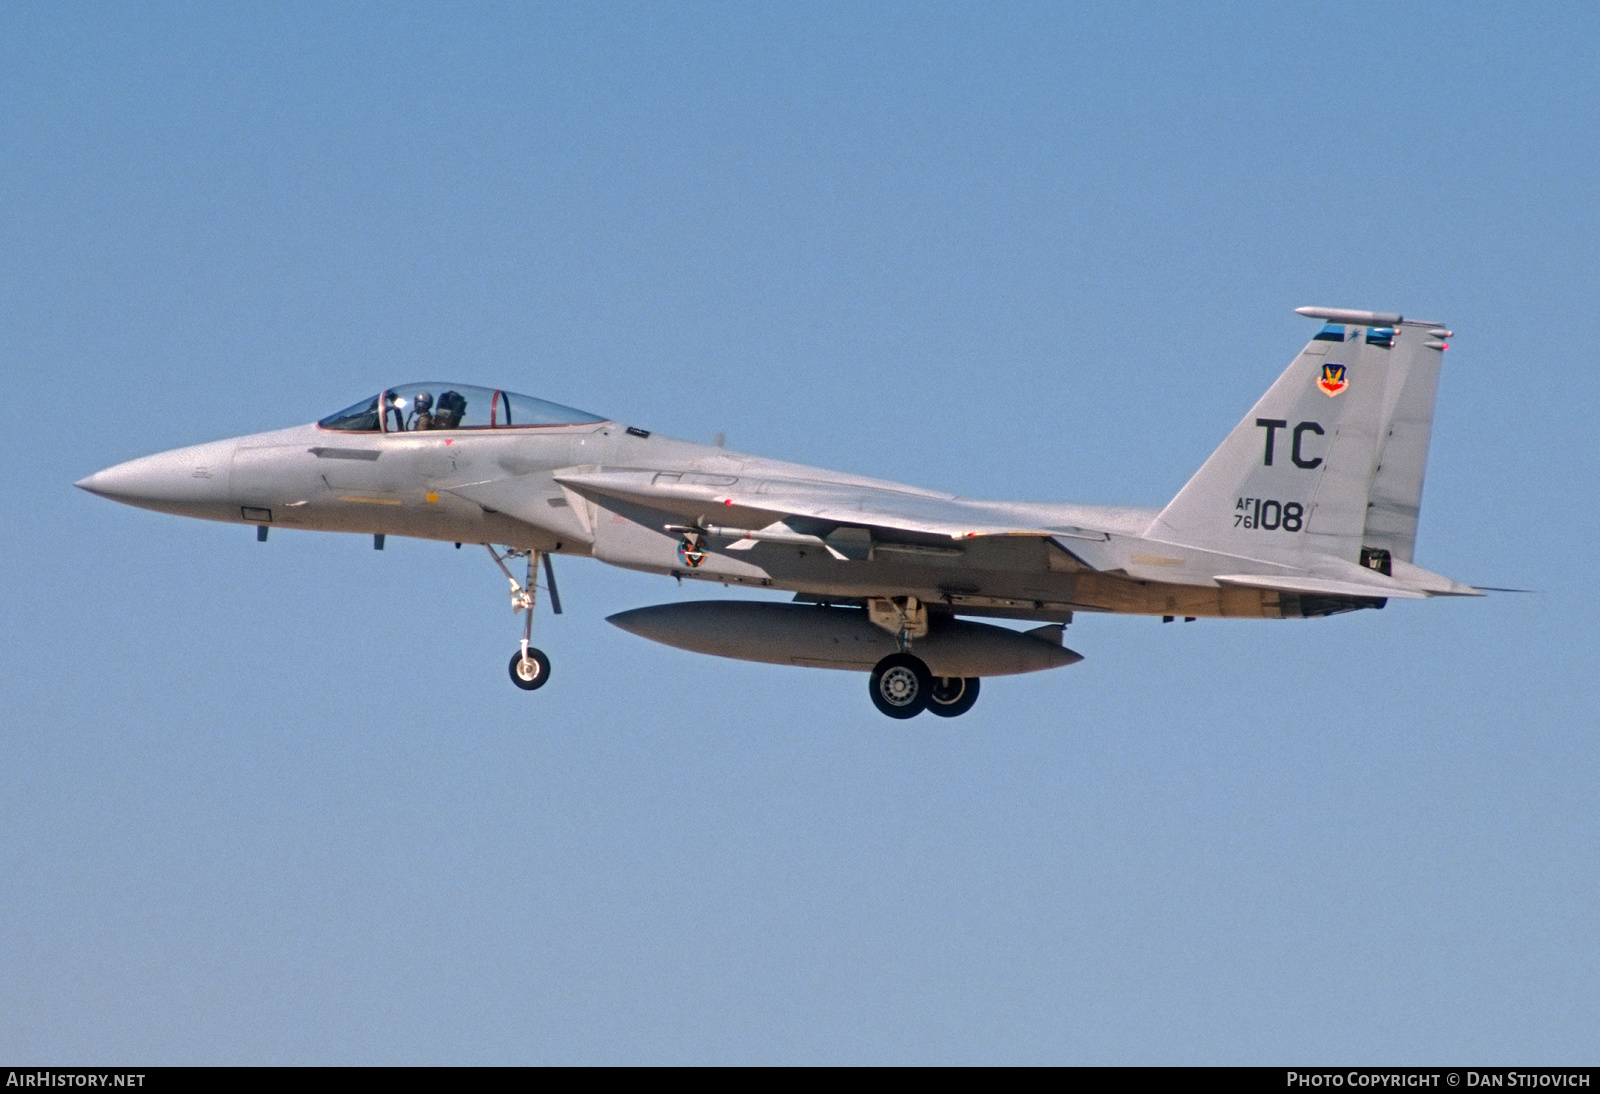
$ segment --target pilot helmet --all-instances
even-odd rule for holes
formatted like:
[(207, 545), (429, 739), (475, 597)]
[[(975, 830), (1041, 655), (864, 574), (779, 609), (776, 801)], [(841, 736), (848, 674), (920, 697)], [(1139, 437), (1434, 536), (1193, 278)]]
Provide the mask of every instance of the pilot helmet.
[(423, 391), (416, 394), (413, 399), (413, 404), (414, 410), (418, 413), (426, 413), (430, 411), (433, 404), (433, 399), (430, 393)]

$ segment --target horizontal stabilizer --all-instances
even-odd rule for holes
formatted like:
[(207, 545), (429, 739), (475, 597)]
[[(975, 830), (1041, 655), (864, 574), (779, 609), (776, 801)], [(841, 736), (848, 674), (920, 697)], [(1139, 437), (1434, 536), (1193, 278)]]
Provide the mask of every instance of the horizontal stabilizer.
[(1436, 596), (1483, 596), (1485, 591), (1455, 581), (1447, 577), (1426, 570), (1395, 558), (1389, 575), (1394, 580), (1408, 587)]
[(1429, 594), (1396, 585), (1381, 585), (1297, 575), (1289, 576), (1240, 574), (1236, 575), (1219, 575), (1214, 578), (1220, 584), (1306, 594), (1358, 597), (1425, 599)]

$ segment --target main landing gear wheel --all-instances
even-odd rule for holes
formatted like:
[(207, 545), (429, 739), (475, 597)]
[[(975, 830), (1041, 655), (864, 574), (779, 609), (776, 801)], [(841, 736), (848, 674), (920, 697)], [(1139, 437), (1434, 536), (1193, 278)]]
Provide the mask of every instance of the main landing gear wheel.
[(884, 657), (872, 671), (869, 688), (872, 701), (879, 711), (892, 718), (901, 719), (912, 718), (927, 708), (934, 685), (934, 678), (924, 662), (919, 658), (907, 653), (897, 653)]
[(551, 669), (549, 658), (540, 650), (530, 647), (525, 658), (520, 648), (513, 654), (509, 666), (509, 670), (512, 681), (521, 689), (531, 691), (540, 688), (548, 681)]
[(940, 677), (934, 679), (927, 706), (929, 712), (941, 717), (957, 717), (971, 709), (977, 700), (980, 688), (980, 678)]

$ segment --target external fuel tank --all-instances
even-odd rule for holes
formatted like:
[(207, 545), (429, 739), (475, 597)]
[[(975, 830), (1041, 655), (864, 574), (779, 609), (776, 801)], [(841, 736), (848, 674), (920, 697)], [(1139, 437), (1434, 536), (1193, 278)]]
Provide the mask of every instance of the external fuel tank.
[[(803, 604), (739, 601), (697, 601), (644, 607), (613, 615), (607, 620), (630, 633), (685, 650), (743, 660), (867, 672), (886, 656), (901, 651), (896, 638), (871, 622), (865, 609)], [(1083, 658), (1060, 644), (1061, 626), (1048, 626), (1025, 632), (964, 620), (934, 617), (927, 635), (913, 641), (910, 649), (937, 677), (981, 677), (1018, 674), (1071, 665)]]

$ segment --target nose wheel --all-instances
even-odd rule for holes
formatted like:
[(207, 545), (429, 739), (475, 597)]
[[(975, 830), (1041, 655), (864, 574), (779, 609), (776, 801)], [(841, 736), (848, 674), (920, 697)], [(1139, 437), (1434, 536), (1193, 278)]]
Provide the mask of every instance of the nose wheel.
[(526, 651), (520, 648), (513, 653), (509, 666), (509, 670), (512, 681), (519, 688), (529, 691), (537, 690), (547, 682), (551, 671), (549, 658), (544, 652), (536, 648), (529, 647)]
[[(503, 556), (490, 545), (485, 546), (510, 584), (511, 607), (514, 612), (525, 613), (522, 639), (519, 647), (510, 660), (509, 673), (514, 684), (525, 691), (536, 691), (548, 681), (551, 670), (550, 660), (544, 652), (531, 646), (533, 618), (537, 590), (536, 577), (541, 557), (554, 614), (562, 614), (549, 554), (541, 551), (508, 549)], [(527, 557), (526, 582), (521, 584), (506, 565), (506, 560), (523, 556)]]

